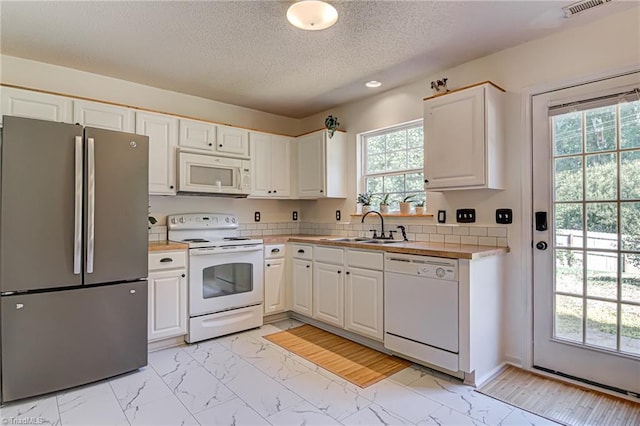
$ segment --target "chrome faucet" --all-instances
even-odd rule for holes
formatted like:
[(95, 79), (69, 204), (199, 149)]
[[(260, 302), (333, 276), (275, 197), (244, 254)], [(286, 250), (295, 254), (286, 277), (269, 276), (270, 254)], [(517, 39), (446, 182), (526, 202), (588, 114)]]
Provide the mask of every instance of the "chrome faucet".
[(380, 236), (377, 236), (375, 231), (374, 229), (374, 234), (373, 238), (384, 239), (393, 239), (393, 235), (391, 235), (391, 231), (389, 237), (385, 237), (384, 224), (384, 220), (382, 215), (378, 211), (372, 210), (367, 212), (362, 216), (361, 224), (362, 223), (364, 223), (365, 217), (370, 214), (373, 213), (377, 214), (380, 218), (381, 222), (381, 231)]

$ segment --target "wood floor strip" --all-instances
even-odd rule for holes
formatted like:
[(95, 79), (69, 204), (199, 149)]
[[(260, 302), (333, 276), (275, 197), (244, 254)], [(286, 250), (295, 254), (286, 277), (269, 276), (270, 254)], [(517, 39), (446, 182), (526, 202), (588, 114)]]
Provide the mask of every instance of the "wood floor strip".
[(551, 379), (509, 366), (495, 378), (480, 388), (479, 392), (536, 414), (561, 423), (574, 426), (592, 425), (623, 426), (640, 425), (640, 404), (589, 389)]
[(264, 336), (268, 340), (320, 366), (354, 384), (362, 388), (369, 386), (411, 365), (409, 361), (385, 354), (346, 339), (309, 325), (304, 325), (292, 329)]

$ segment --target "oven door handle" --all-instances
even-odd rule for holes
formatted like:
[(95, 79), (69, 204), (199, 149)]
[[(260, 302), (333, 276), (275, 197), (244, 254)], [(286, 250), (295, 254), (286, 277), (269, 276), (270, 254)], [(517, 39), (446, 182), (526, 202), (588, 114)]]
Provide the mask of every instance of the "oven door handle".
[(208, 248), (192, 249), (188, 250), (190, 255), (211, 255), (229, 253), (246, 252), (263, 251), (263, 245), (259, 245), (257, 246), (228, 246)]

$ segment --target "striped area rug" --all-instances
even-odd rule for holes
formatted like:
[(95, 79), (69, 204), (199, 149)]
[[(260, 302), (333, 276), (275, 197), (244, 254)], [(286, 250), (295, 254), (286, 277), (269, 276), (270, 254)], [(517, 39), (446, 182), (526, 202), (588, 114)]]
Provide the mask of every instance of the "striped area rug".
[(531, 373), (512, 366), (509, 366), (495, 378), (480, 388), (478, 392), (546, 418), (564, 424), (574, 426), (590, 425), (623, 426), (640, 425), (640, 401), (637, 403), (592, 390)]
[(287, 330), (262, 337), (294, 353), (360, 387), (365, 388), (411, 365), (409, 361), (388, 355), (309, 325), (304, 325)]

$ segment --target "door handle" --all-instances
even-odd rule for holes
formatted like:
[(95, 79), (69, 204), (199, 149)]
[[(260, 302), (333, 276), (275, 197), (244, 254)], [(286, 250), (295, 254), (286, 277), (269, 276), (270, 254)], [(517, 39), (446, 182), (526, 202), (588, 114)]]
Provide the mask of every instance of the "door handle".
[(548, 248), (548, 244), (544, 241), (538, 241), (540, 242), (536, 243), (536, 248), (543, 251), (547, 249)]

